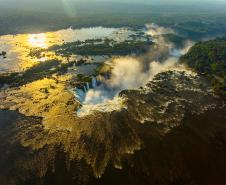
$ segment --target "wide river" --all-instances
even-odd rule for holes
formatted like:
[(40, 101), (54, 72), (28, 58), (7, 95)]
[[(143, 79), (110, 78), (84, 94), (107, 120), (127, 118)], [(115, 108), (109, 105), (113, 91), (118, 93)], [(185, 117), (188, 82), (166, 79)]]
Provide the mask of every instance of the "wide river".
[(5, 51), (7, 52), (6, 57), (0, 56), (0, 74), (3, 73), (17, 71), (22, 71), (32, 66), (38, 62), (42, 62), (51, 59), (56, 56), (49, 54), (44, 57), (39, 59), (30, 57), (29, 52), (33, 49), (39, 49), (43, 48), (44, 49), (56, 44), (62, 44), (66, 42), (83, 41), (90, 39), (98, 39), (109, 38), (121, 40), (122, 39), (131, 33), (131, 31), (126, 29), (122, 29), (98, 27), (90, 28), (74, 29), (70, 28), (61, 30), (54, 32), (50, 32), (35, 34), (28, 34), (8, 35), (0, 36), (0, 52)]

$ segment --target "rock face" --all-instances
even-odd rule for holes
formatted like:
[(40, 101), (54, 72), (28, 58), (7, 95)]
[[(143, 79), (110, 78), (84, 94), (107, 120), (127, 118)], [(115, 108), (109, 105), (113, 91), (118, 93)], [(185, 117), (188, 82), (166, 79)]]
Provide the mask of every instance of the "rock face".
[[(59, 106), (51, 108), (51, 112), (55, 112), (54, 122), (48, 122), (48, 113), (40, 114), (43, 118), (33, 117), (27, 117), (13, 111), (0, 111), (0, 121), (1, 125), (0, 137), (1, 141), (0, 148), (1, 153), (0, 162), (0, 182), (4, 184), (19, 185), (47, 185), (98, 184), (102, 184), (167, 185), (177, 184), (202, 185), (225, 184), (226, 140), (225, 136), (226, 112), (223, 101), (219, 98), (213, 95), (208, 83), (201, 77), (191, 73), (178, 71), (170, 71), (159, 74), (144, 87), (137, 90), (125, 90), (120, 93), (120, 97), (124, 99), (124, 108), (110, 112), (96, 112), (81, 118), (76, 117), (71, 109), (64, 109), (62, 115), (59, 110)], [(18, 95), (19, 111), (24, 103)], [(59, 102), (64, 103), (58, 100), (51, 103), (53, 104)], [(8, 109), (13, 109), (7, 103)], [(62, 85), (55, 84), (57, 88)], [(45, 120), (44, 125), (41, 120)]]

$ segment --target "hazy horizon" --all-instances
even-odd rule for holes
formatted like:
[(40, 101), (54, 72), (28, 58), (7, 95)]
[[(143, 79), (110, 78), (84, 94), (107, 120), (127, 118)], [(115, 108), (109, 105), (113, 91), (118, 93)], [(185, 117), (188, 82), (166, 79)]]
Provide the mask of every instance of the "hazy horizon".
[(146, 4), (182, 4), (200, 3), (209, 3), (214, 4), (221, 3), (226, 3), (226, 0), (214, 0), (216, 1), (208, 0), (38, 0), (40, 1), (34, 0), (0, 0), (0, 2), (9, 2), (7, 3), (15, 2), (19, 3), (24, 2), (34, 3), (32, 2), (38, 3), (55, 2), (63, 2), (61, 3), (70, 2), (102, 2), (107, 3), (105, 2), (123, 3), (129, 3)]

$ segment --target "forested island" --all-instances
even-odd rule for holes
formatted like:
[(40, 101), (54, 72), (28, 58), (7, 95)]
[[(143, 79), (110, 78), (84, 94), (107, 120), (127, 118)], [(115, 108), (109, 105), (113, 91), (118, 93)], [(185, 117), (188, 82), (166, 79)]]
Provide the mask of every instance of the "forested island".
[(217, 39), (204, 42), (197, 43), (196, 45), (192, 47), (188, 53), (181, 57), (180, 61), (186, 64), (200, 74), (205, 76), (211, 83), (212, 86), (216, 93), (220, 94), (226, 98), (226, 37), (221, 37), (223, 38), (217, 38)]
[(111, 39), (104, 39), (106, 40), (98, 39), (99, 40), (93, 39), (95, 40), (87, 40), (83, 42), (79, 41), (67, 43), (65, 43), (61, 45), (56, 45), (52, 46), (47, 49), (38, 49), (31, 50), (30, 55), (30, 56), (39, 58), (42, 57), (42, 53), (48, 52), (49, 51), (53, 51), (58, 55), (60, 55), (66, 57), (73, 55), (93, 56), (98, 55), (106, 55), (110, 56), (112, 55), (123, 56), (131, 54), (141, 54), (147, 52), (150, 48), (152, 42), (148, 40), (144, 41), (138, 40), (126, 40), (122, 42), (117, 42)]

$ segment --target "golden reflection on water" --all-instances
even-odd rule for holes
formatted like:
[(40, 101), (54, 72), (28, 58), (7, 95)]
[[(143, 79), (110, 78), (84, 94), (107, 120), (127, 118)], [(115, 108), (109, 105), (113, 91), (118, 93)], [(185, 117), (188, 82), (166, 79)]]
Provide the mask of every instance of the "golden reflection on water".
[(5, 60), (1, 59), (0, 60), (0, 72), (23, 71), (31, 67), (39, 62), (44, 62), (48, 60), (54, 59), (58, 59), (63, 61), (62, 56), (61, 58), (55, 55), (55, 53), (51, 52), (45, 52), (45, 53), (41, 58), (37, 58), (29, 56), (30, 51), (38, 49), (45, 49), (55, 44), (60, 44), (63, 42), (62, 41), (59, 34), (53, 32), (53, 33), (28, 34), (11, 35), (1, 36), (0, 39), (0, 51), (6, 51), (7, 53)]
[(29, 34), (28, 37), (28, 45), (31, 47), (46, 48), (47, 48), (47, 37), (45, 33), (40, 33), (42, 34)]
[(45, 78), (29, 83), (18, 88), (12, 88), (6, 91), (7, 96), (0, 97), (0, 109), (4, 109), (17, 110), (21, 113), (28, 116), (34, 116), (43, 117), (43, 123), (47, 124), (46, 127), (51, 127), (58, 123), (63, 123), (63, 125), (68, 124), (68, 129), (75, 123), (77, 118), (74, 116), (74, 112), (79, 108), (79, 102), (74, 98), (74, 94), (68, 91), (68, 86), (67, 88), (68, 81), (70, 81), (72, 77), (71, 75), (62, 75), (60, 76), (54, 75), (49, 78)]
[(62, 62), (66, 62), (68, 59), (60, 56), (56, 56), (54, 52), (43, 52), (42, 58), (37, 58), (29, 56), (31, 50), (41, 49), (45, 49), (51, 46), (58, 44), (62, 44), (66, 42), (71, 42), (79, 40), (84, 41), (88, 39), (103, 38), (113, 33), (117, 29), (109, 28), (95, 27), (97, 28), (87, 28), (74, 30), (70, 28), (68, 29), (61, 30), (54, 32), (50, 32), (35, 34), (28, 34), (8, 35), (0, 36), (0, 51), (6, 51), (7, 54), (5, 59), (0, 58), (0, 74), (7, 72), (23, 71), (31, 67), (39, 62), (45, 62), (46, 60), (50, 60), (55, 59), (62, 60)]

